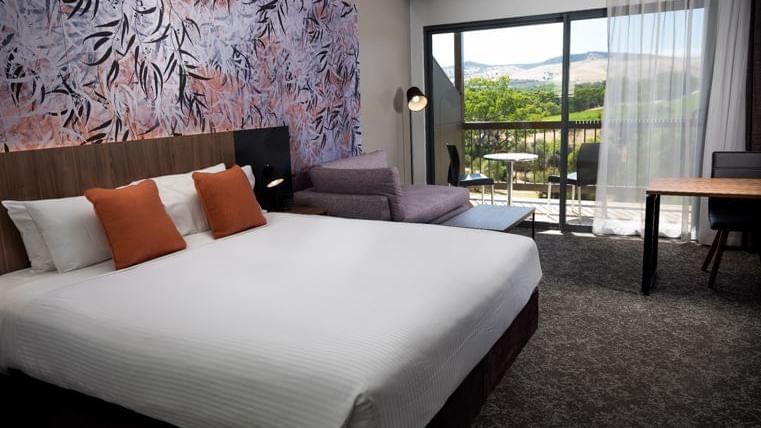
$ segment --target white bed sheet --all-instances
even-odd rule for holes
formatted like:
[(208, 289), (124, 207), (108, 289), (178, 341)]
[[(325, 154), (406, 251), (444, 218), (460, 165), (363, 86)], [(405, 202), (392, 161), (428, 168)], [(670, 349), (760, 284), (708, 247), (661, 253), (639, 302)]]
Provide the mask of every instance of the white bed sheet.
[(420, 427), (426, 424), (525, 306), (542, 275), (535, 242), (522, 236), (438, 226), (360, 221), (323, 217), (269, 213), (269, 225), (216, 242), (207, 234), (191, 235), (188, 250), (115, 273), (109, 262), (66, 274), (17, 272), (0, 277), (0, 368), (21, 370), (35, 378), (109, 401), (181, 427), (235, 426), (284, 427)]

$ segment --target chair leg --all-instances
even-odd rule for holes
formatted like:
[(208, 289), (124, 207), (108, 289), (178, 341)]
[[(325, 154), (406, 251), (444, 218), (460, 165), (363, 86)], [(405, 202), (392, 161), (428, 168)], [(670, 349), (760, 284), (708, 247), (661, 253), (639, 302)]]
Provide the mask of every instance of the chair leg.
[(481, 188), (481, 203), (483, 206), (484, 202), (485, 185), (482, 185)]
[(730, 232), (725, 230), (721, 232), (722, 234), (717, 250), (712, 270), (710, 275), (709, 282), (709, 288), (714, 288), (716, 279), (723, 254), (727, 241)]
[(493, 183), (491, 186), (491, 205), (494, 205), (495, 187)]
[(718, 231), (714, 239), (707, 255), (701, 268), (702, 271), (707, 272), (711, 262), (716, 252), (722, 233), (721, 231)]
[(576, 187), (572, 185), (571, 186), (572, 190), (571, 207), (572, 212), (573, 210), (573, 205), (575, 204), (576, 198), (575, 194), (576, 192)]
[(549, 208), (551, 204), (551, 183), (548, 183), (547, 198), (547, 207)]
[(580, 187), (578, 187), (577, 194), (578, 201), (577, 202), (578, 211), (578, 215), (581, 220), (582, 216), (582, 188)]

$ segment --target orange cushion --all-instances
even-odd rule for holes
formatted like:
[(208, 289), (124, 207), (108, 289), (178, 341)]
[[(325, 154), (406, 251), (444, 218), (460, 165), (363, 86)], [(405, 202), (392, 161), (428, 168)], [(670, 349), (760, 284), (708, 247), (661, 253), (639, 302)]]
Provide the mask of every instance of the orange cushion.
[(146, 180), (138, 184), (117, 189), (102, 189), (98, 188), (87, 190), (84, 195), (93, 205), (109, 242), (116, 269), (126, 268), (186, 248), (186, 244), (161, 202), (156, 184), (151, 180)]
[(241, 168), (237, 165), (225, 171), (217, 173), (204, 173), (198, 172), (192, 173), (196, 189), (207, 217), (213, 236), (217, 239), (267, 224), (266, 220), (249, 182)]

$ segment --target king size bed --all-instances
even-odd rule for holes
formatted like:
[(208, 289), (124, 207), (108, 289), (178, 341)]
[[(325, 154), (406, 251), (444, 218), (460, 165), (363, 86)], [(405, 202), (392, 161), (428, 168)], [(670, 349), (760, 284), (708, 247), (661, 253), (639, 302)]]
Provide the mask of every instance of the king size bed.
[[(54, 427), (69, 419), (82, 426), (175, 426), (382, 427), (458, 426), (469, 423), (537, 326), (537, 287), (542, 274), (534, 241), (514, 235), (437, 226), (339, 219), (329, 217), (268, 213), (266, 226), (214, 241), (208, 232), (187, 236), (185, 250), (116, 272), (109, 261), (66, 273), (34, 273), (19, 269), (0, 277), (0, 362), (5, 388), (17, 388), (10, 400), (17, 416)], [(189, 164), (131, 173), (130, 179), (197, 168), (209, 161), (199, 156)], [(477, 260), (461, 249), (479, 245)]]

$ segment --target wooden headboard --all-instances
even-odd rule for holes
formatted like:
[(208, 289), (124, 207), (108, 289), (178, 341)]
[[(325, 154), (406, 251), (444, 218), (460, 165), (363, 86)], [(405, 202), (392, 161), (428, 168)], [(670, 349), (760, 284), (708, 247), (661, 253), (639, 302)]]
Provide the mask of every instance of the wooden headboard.
[[(235, 162), (234, 137), (232, 132), (205, 135), (197, 135), (128, 142), (6, 153), (0, 153), (0, 200), (32, 200), (67, 197), (82, 195), (86, 189), (93, 187), (116, 187), (143, 178), (186, 172), (223, 162), (229, 167)], [(25, 268), (30, 265), (19, 234), (4, 208), (0, 208), (0, 274)]]

